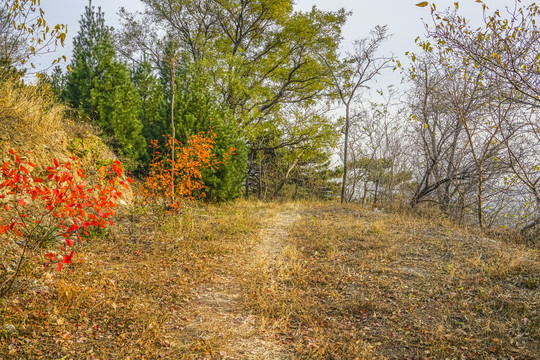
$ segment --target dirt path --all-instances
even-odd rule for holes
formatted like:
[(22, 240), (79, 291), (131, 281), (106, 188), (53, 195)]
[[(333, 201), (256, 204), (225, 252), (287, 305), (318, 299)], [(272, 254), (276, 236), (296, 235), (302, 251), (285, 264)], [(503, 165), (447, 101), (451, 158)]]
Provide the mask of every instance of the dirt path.
[(266, 220), (266, 227), (261, 232), (260, 236), (261, 240), (256, 248), (256, 251), (254, 252), (255, 260), (260, 262), (263, 259), (267, 259), (273, 267), (280, 252), (283, 248), (291, 226), (300, 218), (297, 205), (291, 205), (287, 210), (276, 214), (275, 216)]
[(300, 216), (295, 206), (291, 206), (280, 212), (273, 214), (266, 212), (266, 218), (258, 238), (254, 240), (253, 247), (240, 257), (238, 255), (227, 257), (222, 266), (222, 271), (213, 278), (211, 282), (203, 284), (194, 290), (191, 303), (171, 316), (180, 319), (180, 323), (176, 323), (176, 330), (182, 331), (190, 334), (188, 343), (174, 344), (174, 332), (170, 333), (166, 340), (179, 350), (179, 356), (186, 356), (181, 349), (198, 349), (211, 355), (192, 355), (187, 358), (202, 359), (260, 359), (275, 360), (288, 358), (286, 351), (279, 343), (277, 335), (267, 331), (261, 331), (262, 323), (258, 316), (246, 309), (243, 297), (242, 277), (255, 267), (263, 263), (273, 267), (288, 235), (288, 229)]

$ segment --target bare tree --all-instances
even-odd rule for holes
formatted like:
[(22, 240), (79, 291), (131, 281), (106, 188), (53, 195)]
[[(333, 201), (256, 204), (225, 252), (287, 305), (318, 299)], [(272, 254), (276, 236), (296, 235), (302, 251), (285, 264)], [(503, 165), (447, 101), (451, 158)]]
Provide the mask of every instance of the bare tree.
[(371, 32), (369, 37), (354, 41), (354, 51), (346, 56), (338, 67), (333, 66), (324, 55), (320, 56), (326, 64), (331, 74), (331, 80), (336, 94), (339, 101), (345, 108), (345, 114), (343, 156), (343, 173), (341, 195), (341, 202), (346, 201), (345, 191), (347, 182), (348, 164), (349, 135), (351, 123), (351, 110), (354, 103), (358, 100), (361, 89), (367, 87), (367, 84), (380, 74), (382, 70), (389, 67), (393, 57), (380, 56), (378, 53), (381, 44), (390, 37), (386, 26), (376, 26)]

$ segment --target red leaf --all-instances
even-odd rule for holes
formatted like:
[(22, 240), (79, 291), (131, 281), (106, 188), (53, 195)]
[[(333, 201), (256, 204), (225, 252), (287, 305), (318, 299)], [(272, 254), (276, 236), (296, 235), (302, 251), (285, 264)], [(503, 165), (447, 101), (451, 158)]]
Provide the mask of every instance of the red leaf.
[(57, 266), (57, 271), (56, 269), (57, 272), (61, 271), (63, 264), (62, 263), (58, 263)]
[(50, 252), (44, 256), (48, 258), (52, 261), (54, 261), (55, 257), (55, 254), (51, 252)]
[(74, 243), (75, 242), (67, 238), (65, 240), (68, 247), (73, 247)]
[(73, 251), (69, 254), (71, 255), (65, 255), (63, 258), (62, 263), (67, 264), (73, 263), (72, 262), (72, 258), (74, 254), (74, 251)]
[(18, 201), (18, 205), (21, 206), (25, 206), (26, 204), (26, 203), (23, 199), (19, 199)]
[(118, 166), (117, 167), (116, 161), (112, 166), (113, 171), (116, 172), (117, 176), (120, 177), (121, 177), (122, 173), (122, 168)]
[(4, 226), (0, 226), (0, 235), (6, 233), (8, 230), (8, 226), (6, 225), (2, 225)]
[(9, 212), (10, 208), (8, 204), (4, 204), (4, 208), (7, 212), (8, 210)]
[(9, 151), (9, 152), (11, 155), (15, 155), (15, 151), (14, 150), (10, 148)]
[(131, 178), (127, 178), (128, 183), (130, 183), (130, 184), (134, 182), (135, 181)]
[(36, 178), (38, 177), (34, 178), (34, 182), (37, 183), (43, 183), (44, 181), (40, 178)]
[(77, 231), (79, 228), (80, 227), (76, 224), (74, 224), (68, 229), (68, 233), (69, 232)]
[(54, 165), (55, 163), (55, 168), (58, 168), (59, 167), (59, 163), (58, 163), (57, 159), (53, 159)]

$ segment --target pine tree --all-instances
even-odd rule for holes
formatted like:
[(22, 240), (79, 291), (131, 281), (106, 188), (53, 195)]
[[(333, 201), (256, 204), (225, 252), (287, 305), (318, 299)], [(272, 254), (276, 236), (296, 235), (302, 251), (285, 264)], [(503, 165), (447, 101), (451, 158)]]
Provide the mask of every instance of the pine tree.
[(96, 122), (108, 135), (112, 136), (114, 145), (124, 155), (136, 161), (141, 159), (146, 151), (146, 142), (142, 134), (142, 124), (139, 118), (140, 98), (137, 90), (130, 77), (130, 72), (126, 65), (119, 62), (115, 59), (115, 51), (112, 43), (107, 36), (96, 48), (100, 55), (95, 72), (94, 81), (91, 91), (91, 104), (96, 110)]
[(97, 11), (90, 0), (89, 5), (85, 7), (85, 12), (79, 21), (80, 27), (79, 31), (73, 42), (73, 54), (71, 64), (72, 71), (68, 73), (65, 90), (62, 95), (63, 99), (74, 108), (93, 119), (97, 116), (95, 108), (92, 103), (91, 91), (94, 85), (95, 72), (101, 55), (98, 50), (98, 45), (110, 36), (111, 28), (105, 25), (104, 18), (104, 14), (99, 6)]
[[(164, 90), (161, 82), (156, 76), (152, 74), (151, 64), (144, 59), (139, 66), (133, 71), (132, 78), (133, 82), (138, 90), (141, 103), (139, 114), (139, 118), (143, 126), (142, 133), (146, 140), (159, 139), (165, 133), (168, 126), (168, 122), (165, 117), (166, 107)], [(147, 158), (145, 162), (150, 161)]]
[(66, 85), (63, 97), (71, 106), (90, 118), (94, 123), (100, 127), (109, 138), (114, 147), (123, 155), (135, 161), (143, 160), (146, 149), (146, 143), (142, 133), (142, 125), (139, 118), (140, 98), (137, 89), (131, 81), (130, 72), (126, 65), (117, 60), (116, 53), (111, 38), (111, 28), (105, 25), (103, 13), (100, 8), (96, 11), (90, 0), (80, 21), (80, 29), (74, 41), (74, 50), (72, 64), (73, 71), (68, 74)]

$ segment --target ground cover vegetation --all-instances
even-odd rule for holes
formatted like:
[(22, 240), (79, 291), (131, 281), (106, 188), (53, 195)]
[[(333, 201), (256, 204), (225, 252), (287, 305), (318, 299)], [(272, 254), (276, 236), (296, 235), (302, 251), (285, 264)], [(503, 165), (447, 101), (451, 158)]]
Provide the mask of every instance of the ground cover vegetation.
[(539, 353), (540, 323), (538, 308), (540, 271), (538, 253), (524, 245), (493, 240), (474, 229), (468, 230), (440, 217), (422, 218), (417, 216), (379, 213), (354, 204), (339, 209), (336, 203), (264, 203), (240, 201), (234, 204), (210, 205), (185, 210), (183, 217), (127, 213), (105, 234), (93, 237), (78, 248), (77, 253), (85, 262), (73, 265), (73, 272), (49, 272), (38, 266), (19, 287), (17, 296), (3, 298), (0, 309), (0, 317), (4, 323), (14, 324), (18, 333), (5, 333), (0, 341), (0, 353), (5, 358), (62, 358), (277, 359), (334, 359), (497, 358), (535, 359)]
[[(106, 25), (103, 12), (89, 3), (81, 17), (69, 66), (36, 72), (32, 58), (65, 42), (65, 26), (48, 26), (38, 0), (8, 0), (0, 9), (0, 359), (39, 358), (303, 359), (536, 358), (540, 355), (539, 281), (540, 131), (538, 127), (539, 7), (518, 1), (506, 10), (492, 10), (482, 0), (476, 2), (484, 17), (478, 27), (460, 14), (459, 3), (444, 11), (425, 1), (418, 4), (433, 16), (405, 62), (380, 50), (390, 35), (385, 25), (354, 41), (351, 53), (341, 53), (341, 29), (350, 14), (346, 11), (295, 11), (291, 0), (238, 0), (230, 1), (142, 0), (146, 11), (133, 14), (121, 8), (119, 30)], [(400, 71), (409, 87), (406, 94), (392, 88), (378, 91), (380, 103), (369, 92), (375, 79), (390, 68)]]

